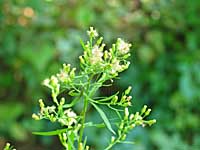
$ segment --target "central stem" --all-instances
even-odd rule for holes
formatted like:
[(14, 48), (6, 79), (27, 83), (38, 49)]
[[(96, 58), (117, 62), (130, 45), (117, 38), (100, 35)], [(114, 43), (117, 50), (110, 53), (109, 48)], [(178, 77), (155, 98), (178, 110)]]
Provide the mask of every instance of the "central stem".
[(84, 126), (86, 115), (88, 103), (88, 99), (89, 98), (85, 97), (84, 102), (84, 106), (82, 114), (82, 119), (81, 124), (80, 135), (78, 143), (78, 150), (82, 150), (81, 145), (82, 140), (83, 136)]
[(84, 96), (84, 103), (83, 110), (81, 116), (82, 116), (81, 125), (80, 133), (79, 137), (78, 146), (78, 150), (82, 150), (81, 143), (83, 138), (84, 126), (86, 115), (88, 104), (89, 98), (88, 98), (90, 86), (90, 83), (92, 79), (93, 75), (92, 74), (88, 80), (88, 84), (86, 90), (86, 96)]

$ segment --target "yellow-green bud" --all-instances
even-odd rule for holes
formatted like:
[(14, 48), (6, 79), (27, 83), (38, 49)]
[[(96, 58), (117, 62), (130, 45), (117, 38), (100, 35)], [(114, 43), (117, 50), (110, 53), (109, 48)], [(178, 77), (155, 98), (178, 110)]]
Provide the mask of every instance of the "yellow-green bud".
[(34, 113), (32, 114), (32, 118), (36, 120), (40, 120), (40, 117)]
[(152, 120), (150, 120), (147, 122), (149, 126), (150, 126), (155, 123), (156, 123), (156, 120), (154, 119)]
[(111, 138), (111, 142), (112, 144), (115, 140), (115, 137), (113, 135)]
[(42, 99), (39, 99), (39, 104), (41, 109), (45, 107), (45, 106)]
[(96, 44), (99, 45), (100, 45), (103, 39), (103, 37), (101, 37), (97, 40)]
[(89, 146), (86, 146), (86, 150), (89, 150)]
[(107, 49), (105, 52), (104, 50), (104, 58), (105, 60), (109, 58)]
[(63, 140), (66, 141), (67, 139), (67, 134), (65, 133), (63, 133)]
[(65, 99), (66, 98), (62, 97), (60, 103), (60, 105), (64, 105), (65, 103)]
[(128, 95), (130, 92), (132, 88), (130, 85), (125, 91), (125, 95)]
[(63, 64), (63, 69), (67, 74), (70, 70), (70, 66), (72, 65), (69, 64), (65, 65), (67, 64)]
[(127, 107), (125, 109), (125, 118), (127, 119), (129, 115), (129, 111)]
[(114, 104), (116, 104), (118, 100), (118, 96), (117, 95), (113, 97), (112, 102)]
[(85, 62), (82, 56), (79, 56), (79, 57), (81, 64), (85, 64)]
[(136, 125), (135, 124), (131, 124), (131, 128), (134, 128)]
[(126, 134), (124, 134), (121, 139), (121, 140), (125, 140), (126, 138)]
[(80, 143), (79, 146), (79, 150), (83, 150), (83, 143)]
[(134, 114), (131, 114), (129, 118), (131, 120), (135, 119), (134, 118)]
[(148, 109), (145, 113), (145, 116), (148, 116), (150, 114), (151, 110), (152, 109)]
[(119, 129), (123, 129), (124, 125), (124, 121), (123, 123), (122, 121), (119, 127)]
[(76, 68), (73, 68), (70, 73), (70, 77), (73, 78), (75, 77), (75, 72)]
[(146, 112), (147, 106), (145, 104), (141, 111), (141, 115)]

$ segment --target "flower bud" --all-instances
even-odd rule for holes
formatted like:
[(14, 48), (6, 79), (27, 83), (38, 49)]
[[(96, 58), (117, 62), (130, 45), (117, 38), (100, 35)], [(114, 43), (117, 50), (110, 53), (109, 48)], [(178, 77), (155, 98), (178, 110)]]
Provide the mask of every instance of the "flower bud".
[(125, 109), (125, 118), (127, 119), (129, 115), (129, 111), (127, 107)]
[(126, 138), (126, 134), (124, 134), (121, 138), (121, 140), (125, 140)]
[(141, 115), (146, 112), (147, 107), (148, 106), (144, 105), (141, 111)]
[(41, 109), (45, 107), (45, 106), (42, 99), (39, 99), (39, 104)]
[(131, 114), (129, 118), (131, 120), (135, 119), (134, 118), (134, 114)]
[(98, 37), (98, 34), (96, 30), (92, 27), (91, 26), (87, 32), (89, 37), (92, 38)]
[(104, 42), (100, 47), (100, 49), (102, 52), (105, 46)]
[(86, 146), (86, 150), (89, 150), (89, 146)]
[(40, 117), (34, 113), (32, 114), (32, 118), (36, 120), (40, 120)]
[(50, 84), (54, 87), (56, 87), (58, 83), (58, 78), (57, 80), (56, 76), (52, 75), (50, 80)]
[(67, 64), (63, 64), (63, 71), (67, 73), (70, 71), (70, 66), (72, 65), (69, 64), (65, 65)]
[(125, 91), (125, 95), (128, 95), (130, 92), (132, 88), (130, 85)]
[(75, 76), (75, 72), (76, 68), (73, 68), (70, 73), (70, 78), (72, 78), (72, 80)]
[(147, 121), (148, 125), (150, 126), (155, 123), (156, 123), (156, 120), (154, 119), (152, 120)]
[(85, 64), (85, 60), (84, 62), (83, 56), (79, 56), (79, 57), (81, 64)]
[(60, 103), (60, 105), (64, 105), (65, 103), (65, 99), (66, 98), (62, 97)]
[(104, 60), (108, 59), (109, 57), (107, 49), (105, 52), (104, 50)]
[(127, 99), (128, 103), (132, 98), (132, 96), (128, 96)]
[(112, 100), (112, 104), (116, 104), (118, 100), (118, 96), (116, 96), (118, 95), (114, 96)]
[(123, 123), (122, 121), (119, 127), (119, 129), (123, 129), (124, 125), (124, 121)]
[(113, 135), (111, 138), (111, 142), (112, 144), (115, 140), (115, 137)]
[(79, 146), (79, 150), (83, 150), (83, 143), (80, 143)]
[(99, 45), (100, 45), (103, 39), (103, 37), (101, 37), (97, 40), (96, 44)]
[(67, 139), (67, 134), (65, 133), (63, 133), (63, 140), (66, 141)]
[(131, 123), (131, 128), (133, 129), (136, 125), (133, 123), (132, 125)]
[(145, 116), (148, 116), (150, 114), (151, 110), (152, 109), (148, 109), (145, 113)]

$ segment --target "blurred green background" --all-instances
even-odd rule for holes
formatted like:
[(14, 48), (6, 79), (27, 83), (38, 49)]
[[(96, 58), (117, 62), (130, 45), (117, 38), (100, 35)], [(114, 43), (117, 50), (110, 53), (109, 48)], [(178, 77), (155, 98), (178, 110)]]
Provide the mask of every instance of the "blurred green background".
[[(194, 0), (189, 1), (179, 0), (0, 0), (0, 150), (7, 140), (13, 143), (18, 150), (62, 150), (56, 137), (39, 137), (31, 134), (32, 131), (52, 130), (56, 128), (47, 122), (37, 122), (31, 119), (31, 114), (38, 111), (37, 103), (39, 98), (47, 99), (50, 95), (49, 91), (41, 85), (42, 80), (54, 73), (58, 71), (62, 63), (70, 63), (74, 66), (78, 66), (78, 56), (83, 52), (79, 43), (80, 38), (86, 40), (86, 31), (90, 26), (94, 26), (104, 37), (106, 43), (110, 46), (118, 36), (133, 44), (130, 69), (121, 74), (121, 78), (110, 90), (124, 90), (127, 86), (132, 85), (133, 89), (131, 94), (133, 97), (133, 111), (140, 110), (145, 103), (153, 110), (151, 117), (157, 119), (157, 123), (151, 127), (142, 128), (138, 127), (129, 134), (128, 139), (134, 141), (136, 145), (118, 145), (114, 150), (200, 150), (200, 29), (200, 0)], [(88, 142), (94, 150), (102, 150), (109, 139), (106, 129), (101, 131), (91, 128), (87, 133), (89, 137)], [(93, 112), (88, 115), (88, 118), (96, 119), (97, 114)], [(102, 89), (102, 93), (110, 93)]]

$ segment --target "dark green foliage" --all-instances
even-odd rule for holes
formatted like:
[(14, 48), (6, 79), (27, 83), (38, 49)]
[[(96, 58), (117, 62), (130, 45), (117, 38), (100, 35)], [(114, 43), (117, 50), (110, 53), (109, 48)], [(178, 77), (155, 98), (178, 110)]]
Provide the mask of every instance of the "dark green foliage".
[[(121, 37), (133, 43), (133, 48), (130, 69), (122, 74), (122, 76), (117, 85), (111, 89), (101, 89), (104, 94), (114, 93), (118, 89), (123, 89), (129, 85), (133, 85), (133, 105), (139, 109), (146, 103), (154, 110), (152, 118), (157, 119), (157, 124), (151, 128), (139, 128), (127, 137), (134, 141), (136, 145), (129, 147), (122, 145), (116, 149), (161, 150), (198, 150), (200, 146), (200, 118), (199, 120), (200, 109), (199, 105), (200, 99), (200, 45), (199, 41), (200, 37), (200, 18), (199, 14), (200, 6), (200, 0), (195, 0), (191, 1), (175, 0), (106, 0), (101, 1), (87, 0), (80, 1), (76, 0), (31, 0), (27, 1), (23, 0), (1, 0), (0, 5), (0, 116), (0, 147), (3, 140), (8, 139), (30, 143), (30, 139), (35, 138), (28, 133), (33, 130), (43, 130), (42, 123), (33, 126), (31, 115), (36, 108), (36, 99), (47, 96), (43, 94), (45, 89), (38, 85), (46, 77), (58, 71), (60, 64), (70, 62), (77, 66), (78, 62), (77, 57), (81, 51), (80, 44), (77, 42), (80, 38), (85, 38), (83, 33), (91, 25), (96, 27), (105, 38), (106, 43), (112, 43), (115, 37)], [(95, 129), (88, 141), (92, 143), (97, 139), (98, 146), (94, 149), (101, 149), (107, 142), (106, 136), (107, 132), (99, 133)], [(43, 139), (39, 142), (47, 145), (54, 142)], [(89, 117), (96, 119), (96, 114), (91, 113)], [(44, 122), (46, 128), (53, 129), (54, 127), (49, 126)], [(24, 149), (19, 146), (18, 149)]]

